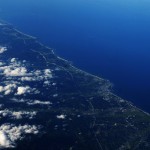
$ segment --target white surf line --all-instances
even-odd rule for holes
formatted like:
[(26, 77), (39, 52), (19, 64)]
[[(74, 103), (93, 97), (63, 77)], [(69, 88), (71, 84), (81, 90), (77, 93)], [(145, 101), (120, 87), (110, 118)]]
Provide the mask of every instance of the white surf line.
[(18, 33), (27, 37), (30, 39), (37, 39), (37, 38), (28, 34), (26, 34), (20, 31), (15, 28), (13, 29)]
[(46, 54), (51, 54), (51, 53), (55, 55), (54, 50), (54, 49), (47, 46), (46, 46), (40, 42), (38, 41), (36, 42), (38, 42), (40, 46), (45, 47), (45, 48), (50, 50), (52, 52), (50, 52)]
[[(101, 78), (102, 77), (97, 76), (82, 70), (70, 64), (71, 67), (76, 70), (80, 72), (93, 77), (99, 80), (106, 80), (104, 81), (109, 82), (110, 86), (113, 84), (109, 81), (109, 80)], [(37, 38), (30, 35), (24, 33), (14, 28), (15, 31), (23, 35), (33, 39), (37, 39)], [(140, 110), (141, 111), (146, 114), (150, 116), (150, 113), (147, 112), (135, 106), (133, 106), (131, 103), (132, 106)], [(37, 51), (34, 52), (37, 52), (43, 57), (47, 64), (49, 64), (49, 62), (48, 62), (43, 54)], [(69, 61), (60, 57), (59, 57), (56, 55), (57, 58), (67, 62), (69, 63)], [(40, 45), (51, 50), (51, 48), (48, 47), (39, 42), (38, 42)], [(73, 79), (73, 77), (71, 73), (68, 72), (64, 67), (60, 66), (58, 67), (64, 68), (62, 69), (66, 71), (72, 76)], [(122, 98), (111, 92), (109, 92), (117, 97), (122, 99)], [(6, 24), (1, 23), (1, 25), (10, 25), (6, 23)], [(52, 50), (53, 54), (55, 55), (54, 51)], [(130, 101), (124, 100), (128, 102)], [(57, 66), (59, 65), (54, 64)]]
[[(102, 78), (100, 78), (100, 77), (87, 72), (76, 67), (70, 64), (71, 67), (78, 71), (82, 73), (86, 73), (84, 74), (92, 76), (100, 80), (110, 81)], [(69, 63), (69, 61), (63, 58), (57, 56), (57, 58), (58, 58)]]

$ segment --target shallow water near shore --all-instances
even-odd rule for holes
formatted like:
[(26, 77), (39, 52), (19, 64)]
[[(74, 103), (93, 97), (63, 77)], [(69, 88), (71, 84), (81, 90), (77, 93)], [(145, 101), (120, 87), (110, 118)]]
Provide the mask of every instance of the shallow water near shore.
[(126, 0), (121, 1), (117, 0), (113, 1), (109, 0), (96, 0), (92, 1), (78, 0), (45, 0), (41, 1), (29, 0), (23, 1), (16, 0), (12, 1), (6, 0), (0, 2), (0, 18), (1, 18), (11, 23), (20, 30), (28, 34), (35, 36), (45, 44), (55, 49), (55, 53), (71, 61), (76, 66), (86, 71), (110, 80), (115, 85), (114, 89), (117, 94), (124, 98), (134, 102), (138, 106), (146, 111), (150, 112), (149, 108), (150, 104), (149, 100), (150, 96), (150, 79), (149, 81), (150, 74), (150, 70), (149, 66), (150, 62), (150, 46), (149, 42), (150, 36), (150, 12), (149, 8), (150, 4), (149, 0), (138, 1), (134, 0), (130, 1)]

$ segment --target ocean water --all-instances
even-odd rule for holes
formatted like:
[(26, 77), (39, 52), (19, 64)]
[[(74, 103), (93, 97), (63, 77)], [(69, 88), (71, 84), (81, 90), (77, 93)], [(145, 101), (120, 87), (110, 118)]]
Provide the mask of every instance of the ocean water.
[(150, 44), (150, 0), (73, 0), (12, 0), (0, 0), (0, 18), (12, 23), (15, 27), (26, 33), (36, 36), (41, 41), (45, 44), (55, 49), (55, 53), (71, 61), (76, 66), (86, 71), (110, 80), (114, 85), (114, 92), (124, 98), (131, 101), (139, 107), (149, 112), (150, 112)]

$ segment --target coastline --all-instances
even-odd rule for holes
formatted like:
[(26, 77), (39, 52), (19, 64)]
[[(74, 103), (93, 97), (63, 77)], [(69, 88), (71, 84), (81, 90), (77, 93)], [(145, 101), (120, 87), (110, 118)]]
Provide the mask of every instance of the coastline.
[[(20, 99), (16, 98), (13, 102), (11, 101), (12, 97), (8, 95), (3, 95), (6, 102), (11, 103), (10, 108), (6, 108), (10, 111), (4, 113), (16, 112), (17, 107), (26, 111), (26, 112), (31, 111), (35, 112), (36, 117), (31, 119), (29, 118), (23, 118), (26, 124), (30, 123), (33, 125), (37, 125), (37, 121), (42, 127), (42, 134), (40, 130), (37, 132), (37, 127), (29, 125), (28, 128), (35, 127), (38, 141), (36, 149), (41, 143), (40, 140), (43, 138), (49, 146), (46, 150), (51, 147), (55, 146), (55, 142), (58, 143), (58, 149), (66, 148), (68, 149), (72, 147), (77, 150), (82, 145), (83, 149), (90, 150), (94, 147), (95, 150), (104, 149), (118, 149), (125, 150), (128, 148), (132, 149), (138, 147), (137, 149), (140, 150), (141, 145), (145, 143), (148, 144), (150, 131), (149, 127), (150, 123), (150, 115), (141, 110), (128, 101), (124, 100), (111, 92), (111, 85), (109, 81), (93, 75), (77, 68), (69, 63), (68, 61), (55, 55), (52, 49), (38, 42), (37, 39), (22, 33), (14, 28), (9, 28), (6, 24), (6, 30), (0, 28), (0, 35), (6, 37), (0, 39), (0, 43), (7, 46), (8, 45), (8, 51), (0, 58), (8, 62), (13, 59), (11, 58), (19, 59), (19, 63), (16, 65), (21, 65), (22, 60), (26, 60), (23, 65), (24, 69), (28, 70), (30, 75), (35, 75), (39, 72), (47, 72), (36, 81), (22, 82), (18, 84), (24, 85), (33, 94), (33, 97), (38, 97), (42, 98), (41, 102), (47, 99), (48, 107), (41, 105), (37, 107), (33, 105), (36, 101), (31, 100), (30, 93), (26, 93), (26, 95), (22, 95), (25, 100), (20, 103)], [(11, 121), (9, 128), (17, 128), (16, 121), (8, 117), (7, 122)], [(26, 148), (29, 150), (32, 146), (30, 142), (34, 145), (31, 141), (26, 140), (25, 143), (30, 146)], [(19, 140), (20, 144), (18, 146), (19, 150), (22, 150), (22, 144), (25, 140)], [(28, 84), (31, 84), (32, 89), (38, 88), (39, 93), (31, 90)], [(62, 145), (60, 139), (66, 138), (65, 139), (70, 142), (66, 144), (64, 140)], [(11, 78), (4, 77), (5, 69), (2, 75), (4, 80), (5, 78), (11, 82)], [(8, 65), (11, 68), (15, 66), (15, 62), (12, 66), (13, 61)], [(13, 83), (19, 80), (13, 76), (11, 77), (14, 79)], [(27, 76), (28, 72), (26, 70), (23, 75)], [(57, 141), (49, 143), (54, 138)], [(5, 122), (0, 127), (6, 126)], [(21, 38), (16, 36), (21, 34)], [(6, 109), (1, 108), (3, 112)], [(16, 120), (20, 123), (22, 120)], [(45, 138), (45, 132), (48, 138)], [(6, 69), (6, 65), (2, 68)], [(24, 128), (23, 124), (20, 128)], [(14, 132), (10, 134), (14, 136)], [(69, 141), (71, 137), (73, 141)], [(80, 138), (84, 139), (82, 142)], [(13, 68), (13, 71), (17, 68)], [(13, 87), (15, 89), (17, 85)], [(14, 125), (12, 126), (12, 121)], [(13, 52), (17, 51), (17, 53)]]

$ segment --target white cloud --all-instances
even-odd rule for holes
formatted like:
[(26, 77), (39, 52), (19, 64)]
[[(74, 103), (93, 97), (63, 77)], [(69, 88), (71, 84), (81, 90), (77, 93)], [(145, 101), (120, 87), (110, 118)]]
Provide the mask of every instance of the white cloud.
[(24, 67), (22, 67), (14, 68), (9, 67), (4, 70), (4, 74), (7, 76), (26, 76), (27, 72), (27, 69)]
[(45, 77), (52, 78), (52, 73), (50, 69), (45, 69), (44, 71)]
[(0, 62), (0, 66), (4, 65), (4, 63), (2, 62)]
[(52, 83), (53, 86), (56, 86), (56, 83)]
[[(7, 100), (12, 100), (11, 103), (16, 103), (14, 102), (25, 104), (27, 108), (28, 107), (31, 108), (33, 104), (34, 105), (44, 105), (48, 108), (52, 103), (49, 101), (27, 99), (29, 98), (27, 96), (30, 94), (37, 94), (39, 93), (37, 84), (33, 84), (30, 82), (40, 81), (40, 84), (47, 86), (52, 86), (52, 83), (54, 87), (56, 84), (52, 82), (53, 75), (51, 70), (49, 68), (47, 69), (36, 70), (35, 68), (32, 68), (26, 60), (21, 61), (16, 58), (11, 58), (9, 59), (4, 61), (0, 60), (0, 78), (2, 79), (0, 87), (0, 97), (2, 97), (6, 96), (10, 94), (13, 94), (14, 98), (11, 99), (7, 98)], [(39, 131), (40, 127), (33, 125), (19, 125), (17, 126), (14, 124), (5, 123), (5, 124), (0, 125), (0, 149), (2, 148), (6, 148), (15, 147), (15, 144), (17, 140), (22, 140), (25, 136), (27, 134), (37, 134)], [(37, 112), (29, 110), (30, 111), (22, 110), (15, 110), (15, 106), (13, 109), (8, 108), (7, 109), (5, 104), (0, 104), (0, 118), (3, 118), (11, 121), (12, 122), (16, 123), (15, 119), (16, 120), (20, 121), (18, 120), (24, 119), (28, 121), (36, 117)], [(0, 47), (0, 54), (6, 51), (7, 49), (8, 48), (2, 47)], [(58, 115), (57, 118), (60, 119), (65, 119), (66, 115)], [(59, 94), (55, 94), (52, 96), (57, 97), (58, 95)], [(16, 99), (20, 97), (24, 96), (23, 97), (22, 99)]]
[(5, 47), (0, 47), (0, 54), (5, 53), (3, 52), (7, 51), (7, 48)]
[(5, 104), (0, 104), (0, 109), (2, 109), (4, 105)]
[(12, 143), (11, 142), (8, 138), (5, 132), (6, 131), (0, 131), (0, 147), (6, 147), (4, 148), (12, 147)]
[(11, 77), (15, 76), (13, 77), (18, 76), (23, 76), (30, 75), (27, 73), (27, 69), (21, 61), (17, 61), (17, 59), (15, 58), (11, 58), (10, 62), (6, 65), (5, 66), (1, 66), (0, 69), (2, 73), (0, 74), (3, 74), (5, 76), (13, 76)]
[(19, 112), (14, 111), (13, 110), (12, 115), (15, 119), (19, 119), (26, 118), (32, 119), (36, 116), (37, 112), (35, 111), (30, 112), (24, 111), (17, 111)]
[(57, 93), (55, 94), (53, 94), (53, 96), (54, 98), (59, 96), (58, 95)]
[(44, 85), (50, 85), (50, 81), (46, 80), (45, 82), (44, 80)]
[(22, 99), (12, 98), (11, 100), (18, 103), (24, 103), (28, 105), (52, 105), (52, 102), (48, 101), (35, 100), (27, 99)]
[(36, 134), (40, 131), (38, 131), (39, 129), (40, 128), (34, 125), (22, 125), (16, 126), (13, 124), (4, 124), (0, 126), (0, 147), (3, 148), (10, 148), (15, 147), (15, 145), (17, 140), (22, 140), (24, 137), (24, 135), (29, 134)]
[(13, 83), (14, 84), (9, 84), (5, 86), (0, 86), (0, 93), (3, 93), (3, 95), (8, 95), (14, 93), (15, 93), (16, 89), (17, 91), (15, 95), (31, 94), (37, 94), (40, 92), (34, 88), (28, 87), (30, 86), (17, 86), (17, 85)]
[[(0, 75), (4, 76), (7, 80), (9, 80), (13, 81), (13, 78), (16, 82), (16, 80), (24, 82), (25, 81), (30, 81), (28, 82), (37, 81), (43, 81), (43, 85), (45, 85), (49, 86), (51, 81), (50, 80), (52, 77), (53, 79), (52, 71), (50, 69), (38, 70), (28, 70), (27, 67), (26, 63), (28, 62), (24, 61), (26, 60), (20, 61), (16, 58), (11, 58), (7, 65), (2, 62), (1, 61), (0, 68)], [(17, 77), (19, 78), (16, 78)]]
[(14, 93), (14, 89), (17, 87), (16, 84), (9, 84), (5, 86), (0, 86), (0, 93), (4, 92), (4, 95), (8, 95), (12, 93), (13, 91)]
[(66, 117), (67, 116), (62, 114), (60, 115), (55, 116), (58, 118), (56, 119), (65, 119)]
[(13, 58), (9, 61), (13, 63), (16, 62), (16, 58)]
[(47, 101), (33, 100), (35, 101), (30, 101), (26, 103), (29, 105), (38, 105), (36, 104), (43, 105), (48, 105), (53, 104), (51, 102)]
[(9, 117), (11, 119), (21, 119), (25, 118), (32, 119), (36, 116), (37, 112), (35, 111), (13, 111), (6, 109), (2, 110), (0, 112), (0, 118)]
[(24, 81), (36, 81), (36, 78), (32, 77), (21, 77), (21, 79), (19, 80)]
[(27, 103), (25, 102), (29, 100), (27, 100), (22, 98), (23, 99), (12, 98), (11, 100), (18, 103)]
[(37, 76), (41, 75), (41, 70), (37, 70), (33, 73)]
[(16, 95), (22, 95), (27, 93), (31, 93), (32, 91), (32, 89), (28, 86), (22, 87), (24, 86), (21, 86), (17, 88), (17, 91)]

